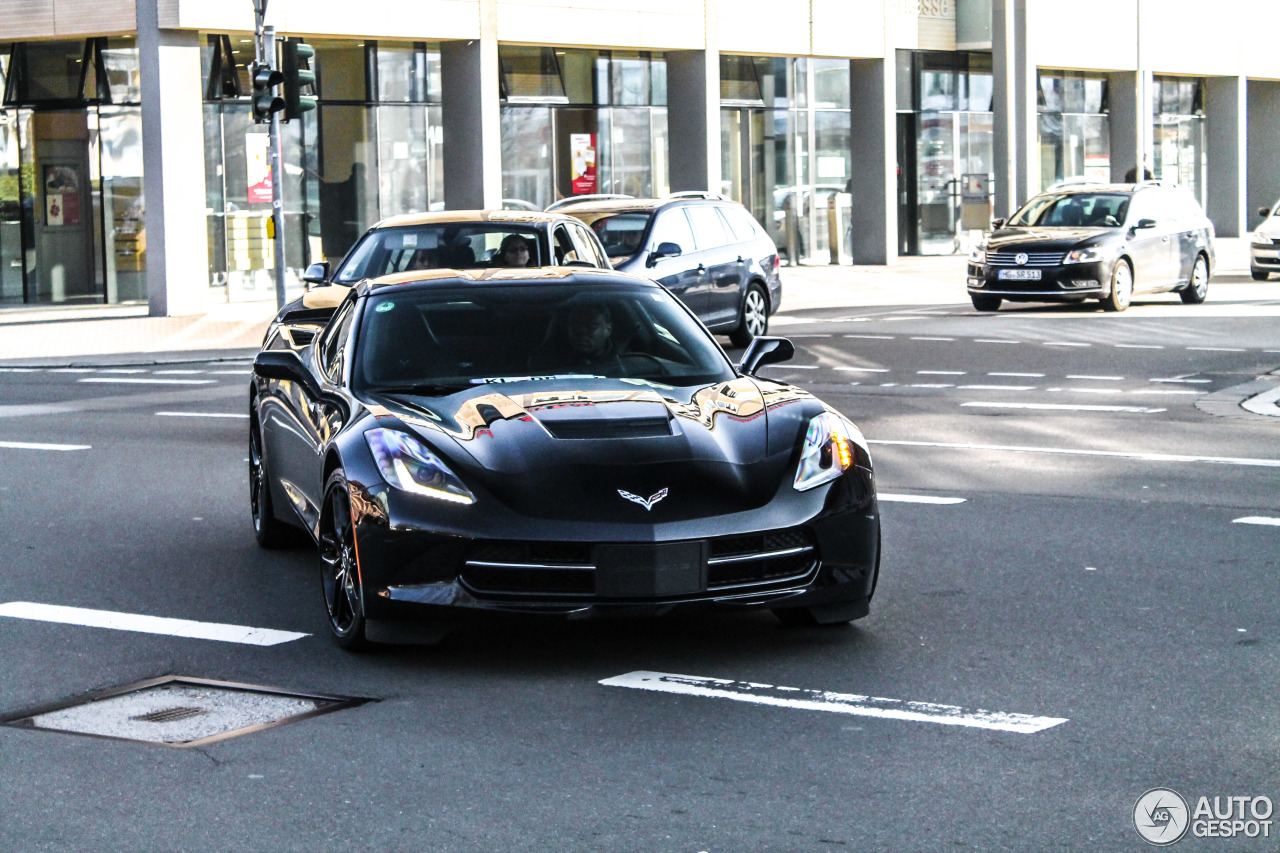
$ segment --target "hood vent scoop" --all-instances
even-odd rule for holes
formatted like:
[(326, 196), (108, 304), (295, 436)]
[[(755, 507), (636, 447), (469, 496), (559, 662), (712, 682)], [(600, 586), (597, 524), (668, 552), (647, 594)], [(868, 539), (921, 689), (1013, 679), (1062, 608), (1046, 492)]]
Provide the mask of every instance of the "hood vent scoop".
[(542, 424), (553, 437), (559, 439), (617, 439), (667, 437), (673, 435), (670, 419), (663, 417), (650, 417), (648, 418), (571, 420), (541, 420)]

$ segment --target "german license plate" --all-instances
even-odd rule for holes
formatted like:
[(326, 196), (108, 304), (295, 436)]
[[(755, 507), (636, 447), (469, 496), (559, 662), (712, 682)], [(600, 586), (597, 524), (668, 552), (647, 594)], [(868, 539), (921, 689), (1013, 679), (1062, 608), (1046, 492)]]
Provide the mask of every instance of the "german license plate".
[(1003, 269), (998, 271), (998, 278), (1002, 280), (1041, 280), (1041, 270), (1037, 269)]
[(594, 550), (594, 561), (596, 565), (596, 595), (604, 597), (635, 598), (691, 594), (705, 591), (707, 587), (707, 557), (705, 545), (701, 541), (683, 543), (597, 545)]

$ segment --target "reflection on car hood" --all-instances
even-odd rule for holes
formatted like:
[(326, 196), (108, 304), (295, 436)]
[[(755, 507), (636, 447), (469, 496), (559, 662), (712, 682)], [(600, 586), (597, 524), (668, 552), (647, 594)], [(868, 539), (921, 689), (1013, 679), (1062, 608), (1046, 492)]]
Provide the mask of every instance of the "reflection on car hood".
[(787, 385), (741, 378), (696, 389), (678, 389), (622, 380), (569, 378), (484, 385), (442, 397), (372, 394), (370, 409), (379, 420), (395, 416), (448, 458), (465, 481), (477, 484), (522, 513), (533, 517), (635, 520), (635, 507), (617, 495), (619, 489), (646, 498), (668, 488), (664, 517), (696, 518), (763, 506), (790, 476), (791, 459), (810, 417), (824, 407), (806, 391)]
[(1274, 239), (1280, 238), (1280, 216), (1271, 216), (1263, 222), (1257, 230), (1265, 235)]
[(1101, 227), (1055, 228), (1015, 227), (998, 229), (988, 237), (986, 245), (989, 251), (1011, 251), (1017, 248), (1024, 248), (1031, 251), (1042, 251), (1065, 250), (1091, 238), (1099, 238), (1118, 233), (1120, 229)]

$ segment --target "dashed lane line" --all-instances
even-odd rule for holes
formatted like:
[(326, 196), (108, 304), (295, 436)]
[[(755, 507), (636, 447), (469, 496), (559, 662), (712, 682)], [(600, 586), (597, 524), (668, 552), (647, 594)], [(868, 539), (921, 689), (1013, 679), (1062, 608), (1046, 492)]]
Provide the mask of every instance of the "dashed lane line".
[(1013, 409), (1063, 411), (1107, 412), (1151, 414), (1167, 411), (1163, 408), (1155, 408), (1119, 405), (1086, 405), (1035, 403), (1007, 403), (979, 401), (961, 403), (962, 407)]
[(1056, 718), (964, 708), (956, 706), (790, 687), (696, 676), (644, 671), (637, 671), (601, 680), (600, 685), (709, 698), (718, 698), (783, 708), (830, 712), (903, 721), (923, 722), (1031, 734), (1068, 722), (1067, 718)]
[(1130, 459), (1145, 461), (1175, 463), (1197, 463), (1231, 465), (1250, 467), (1271, 467), (1280, 468), (1280, 459), (1211, 456), (1080, 449), (962, 443), (932, 442), (905, 440), (882, 440), (870, 439), (869, 443), (878, 445), (995, 452), (1039, 453), (1043, 454), (1085, 456)]
[(952, 505), (966, 502), (966, 498), (952, 497), (916, 495), (885, 493), (881, 493), (876, 496), (880, 502), (895, 502), (942, 505)]
[(199, 639), (263, 646), (271, 646), (306, 637), (310, 634), (217, 623), (195, 621), (19, 601), (0, 604), (0, 616), (30, 620)]
[(172, 417), (214, 418), (247, 419), (250, 417), (248, 413), (226, 413), (192, 412), (160, 411), (155, 413), (157, 416)]
[(89, 377), (78, 380), (78, 382), (85, 383), (141, 384), (197, 385), (217, 384), (215, 379), (182, 379), (176, 378), (166, 379), (131, 377)]
[(1234, 519), (1233, 523), (1270, 526), (1280, 526), (1280, 518), (1252, 516)]
[(78, 445), (20, 442), (0, 441), (0, 448), (7, 449), (41, 450), (52, 451), (71, 451), (92, 449), (90, 445)]

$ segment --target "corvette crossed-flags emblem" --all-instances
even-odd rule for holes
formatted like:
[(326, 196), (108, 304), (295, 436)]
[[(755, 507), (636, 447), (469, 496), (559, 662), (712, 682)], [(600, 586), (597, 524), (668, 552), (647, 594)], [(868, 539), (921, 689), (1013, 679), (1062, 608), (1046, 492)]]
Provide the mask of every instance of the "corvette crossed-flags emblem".
[(638, 504), (642, 506), (647, 510), (651, 510), (653, 506), (668, 495), (668, 489), (664, 488), (659, 491), (648, 498), (647, 499), (623, 490), (618, 490), (618, 494), (627, 500)]

